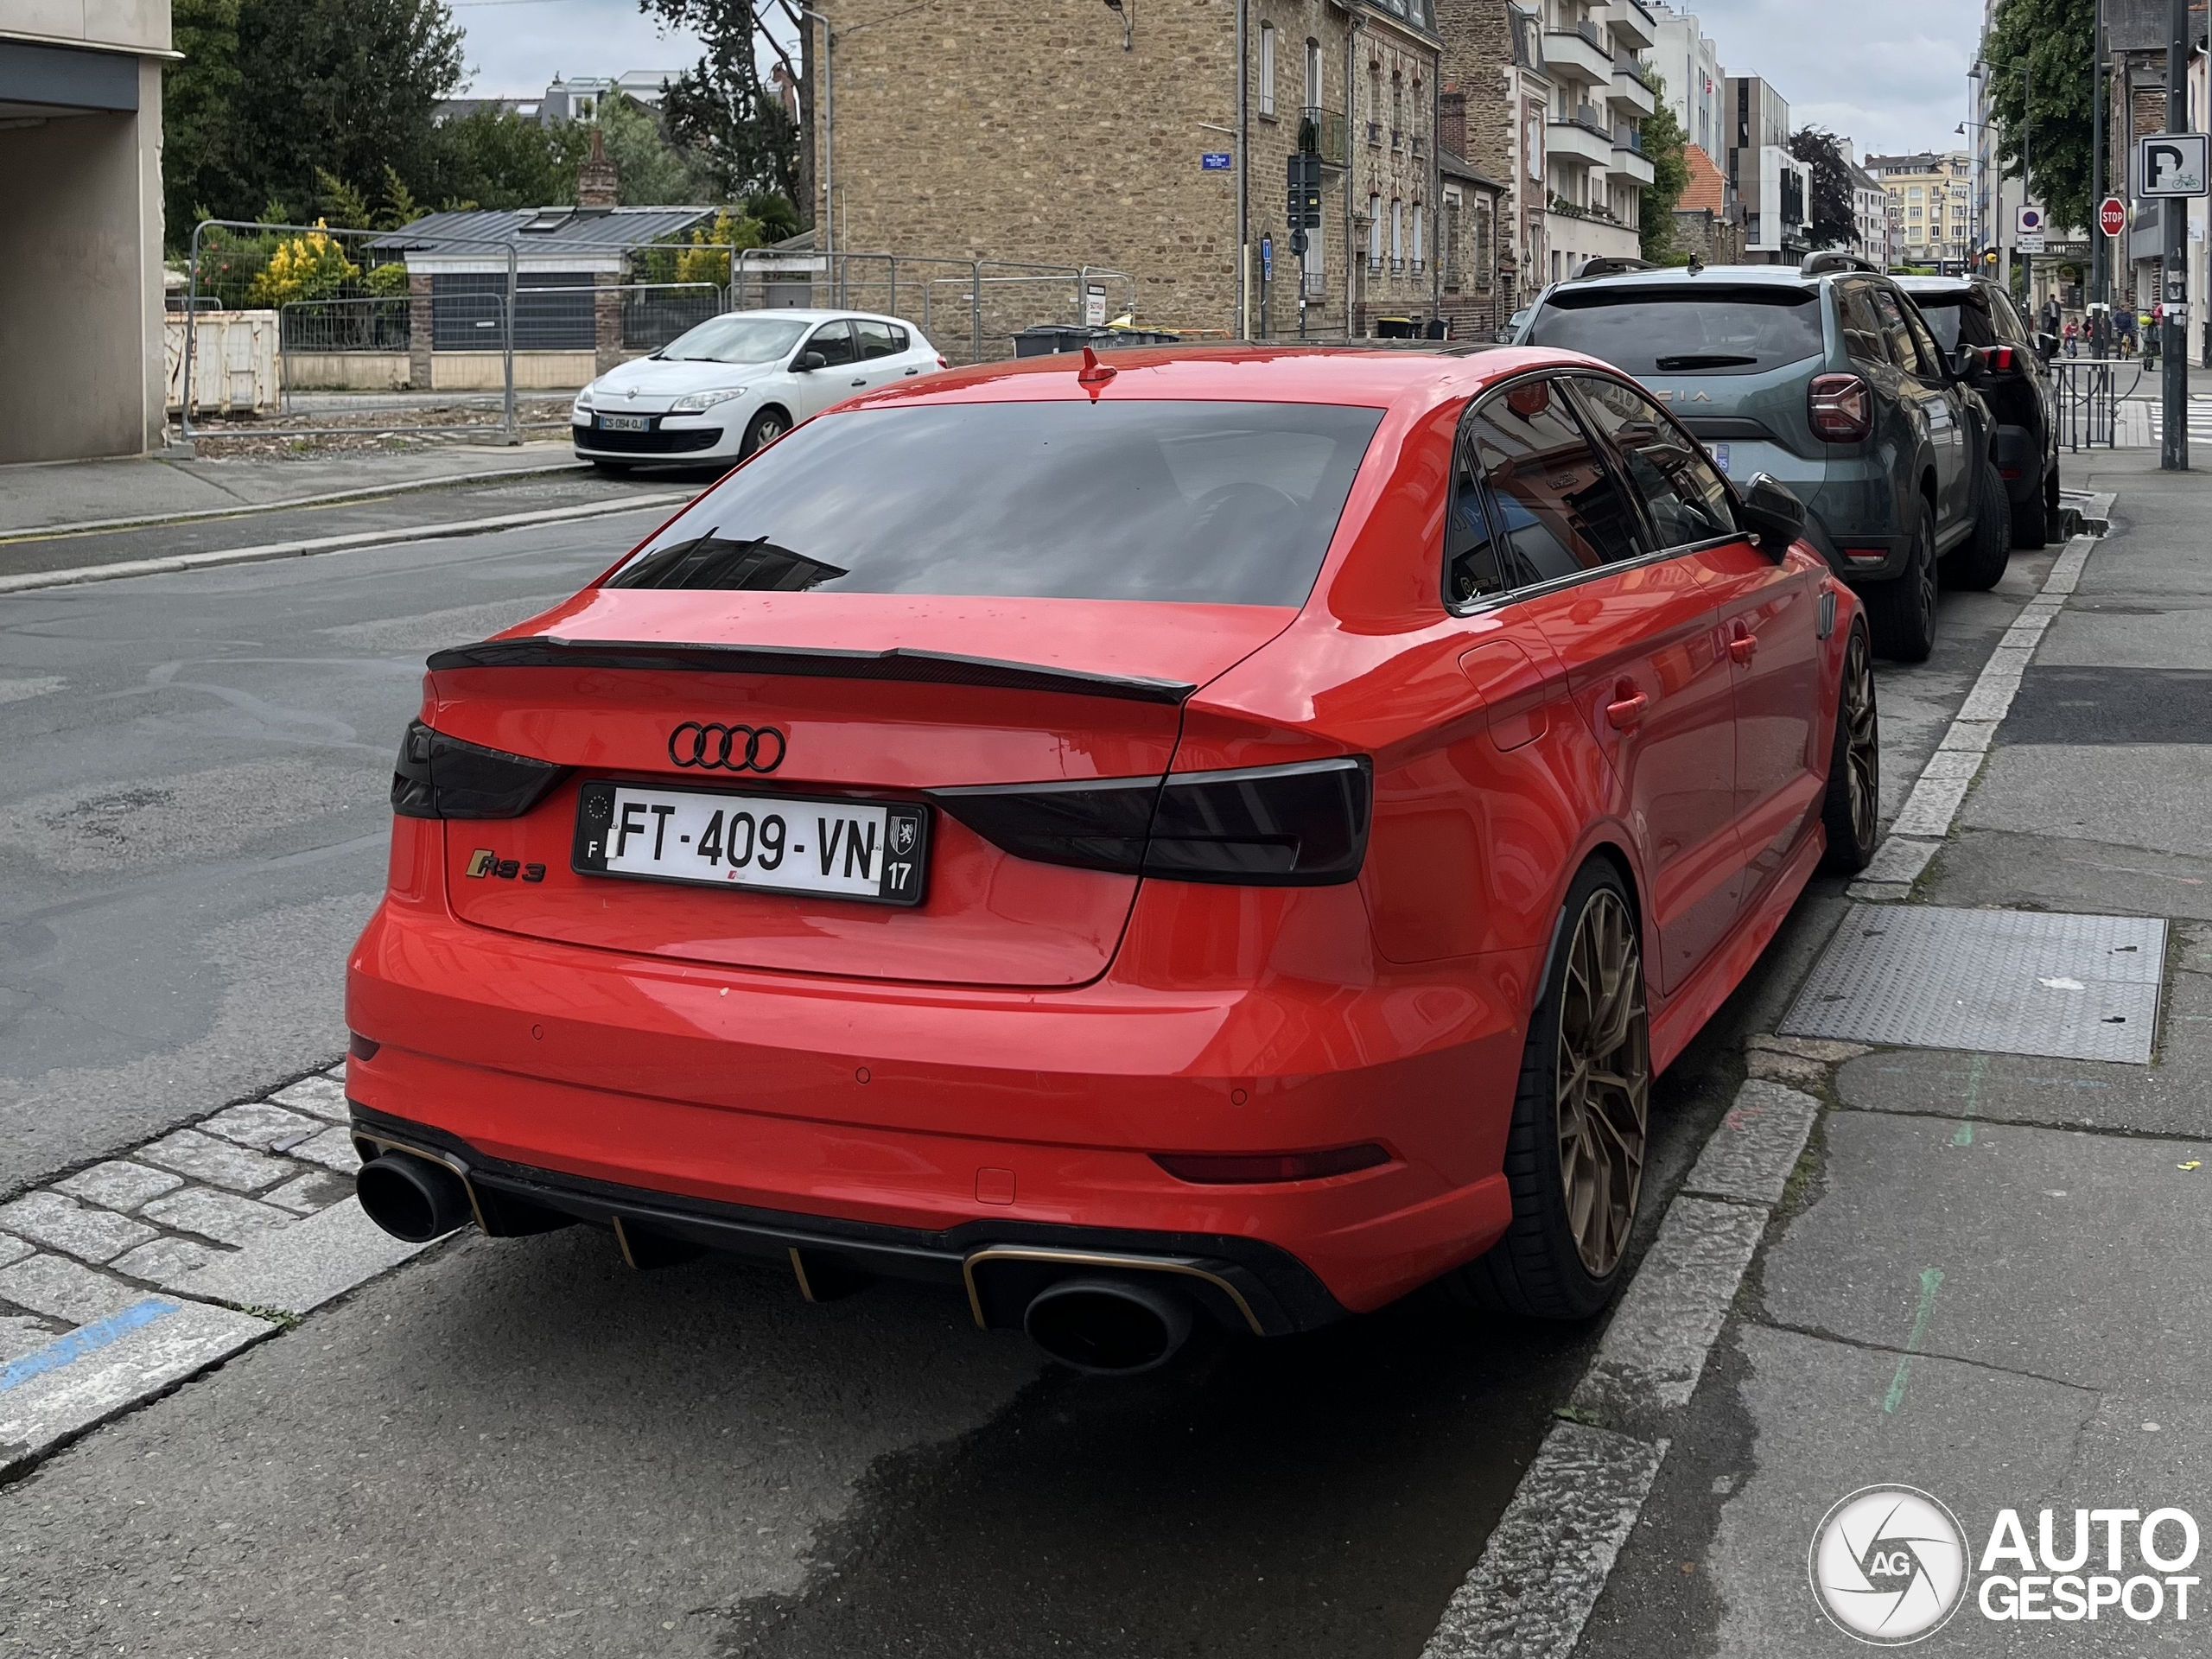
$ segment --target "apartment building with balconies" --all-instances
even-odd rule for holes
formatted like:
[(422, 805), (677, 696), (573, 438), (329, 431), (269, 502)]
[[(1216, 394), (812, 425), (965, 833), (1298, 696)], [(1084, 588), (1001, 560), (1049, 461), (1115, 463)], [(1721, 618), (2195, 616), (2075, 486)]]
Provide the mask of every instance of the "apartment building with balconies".
[(1657, 40), (1657, 21), (1641, 0), (1542, 0), (1538, 10), (1544, 69), (1553, 88), (1543, 130), (1548, 268), (1541, 279), (1554, 281), (1575, 275), (1592, 257), (1635, 257), (1640, 254), (1641, 191), (1654, 177), (1652, 164), (1643, 153), (1642, 123), (1657, 106), (1641, 59)]
[(1726, 74), (1721, 62), (1716, 39), (1705, 33), (1699, 16), (1654, 1), (1650, 10), (1658, 24), (1658, 38), (1647, 60), (1659, 84), (1659, 93), (1684, 131), (1686, 140), (1710, 157), (1721, 154), (1726, 147), (1727, 112), (1725, 106)]

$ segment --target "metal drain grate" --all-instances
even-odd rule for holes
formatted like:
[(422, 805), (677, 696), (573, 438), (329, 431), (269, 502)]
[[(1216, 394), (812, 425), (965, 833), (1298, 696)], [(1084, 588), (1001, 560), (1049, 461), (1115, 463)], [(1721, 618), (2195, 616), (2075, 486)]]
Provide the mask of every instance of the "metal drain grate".
[(1910, 906), (1854, 906), (1778, 1029), (1784, 1033), (1888, 1045), (2145, 1064), (2151, 1059), (2165, 948), (2166, 925), (2162, 919)]

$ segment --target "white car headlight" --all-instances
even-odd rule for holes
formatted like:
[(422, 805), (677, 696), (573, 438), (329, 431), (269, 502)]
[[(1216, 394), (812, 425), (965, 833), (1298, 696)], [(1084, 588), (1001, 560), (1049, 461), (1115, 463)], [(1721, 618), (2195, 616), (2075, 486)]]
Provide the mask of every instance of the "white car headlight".
[(577, 395), (574, 401), (572, 412), (580, 415), (588, 415), (594, 411), (594, 404), (590, 389), (587, 388)]
[(746, 395), (749, 388), (735, 387), (696, 392), (678, 397), (670, 405), (670, 412), (675, 414), (700, 412), (723, 403)]

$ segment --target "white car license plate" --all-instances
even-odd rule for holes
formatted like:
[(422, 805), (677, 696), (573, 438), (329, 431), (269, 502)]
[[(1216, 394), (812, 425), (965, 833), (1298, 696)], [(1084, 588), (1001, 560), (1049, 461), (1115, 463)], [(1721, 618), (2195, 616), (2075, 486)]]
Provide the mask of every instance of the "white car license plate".
[(581, 790), (572, 861), (577, 872), (912, 906), (924, 897), (928, 819), (925, 807), (906, 804), (673, 791), (594, 780)]
[(639, 415), (603, 415), (597, 416), (597, 425), (601, 429), (613, 431), (645, 431), (651, 429), (651, 416)]
[(1729, 474), (1731, 469), (1730, 446), (1726, 443), (1707, 445), (1717, 468), (1725, 474)]

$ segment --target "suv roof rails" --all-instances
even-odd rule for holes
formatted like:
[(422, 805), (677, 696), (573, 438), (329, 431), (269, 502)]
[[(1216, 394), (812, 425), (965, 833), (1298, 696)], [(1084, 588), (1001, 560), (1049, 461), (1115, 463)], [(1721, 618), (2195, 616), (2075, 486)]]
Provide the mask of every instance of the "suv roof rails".
[(1595, 257), (1587, 261), (1573, 280), (1608, 276), (1657, 269), (1652, 262), (1637, 257)]
[(1824, 250), (1809, 253), (1799, 266), (1800, 275), (1814, 276), (1847, 270), (1854, 270), (1882, 275), (1880, 267), (1860, 257), (1839, 250)]

